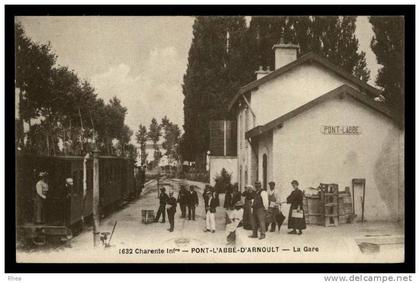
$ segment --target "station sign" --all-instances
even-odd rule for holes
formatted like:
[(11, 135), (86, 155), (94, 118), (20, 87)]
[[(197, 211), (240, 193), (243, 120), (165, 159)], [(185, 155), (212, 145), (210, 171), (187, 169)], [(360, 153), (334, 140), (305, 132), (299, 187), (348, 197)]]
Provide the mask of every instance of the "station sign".
[(359, 135), (361, 134), (361, 130), (360, 126), (352, 125), (322, 125), (320, 128), (320, 132), (325, 135)]

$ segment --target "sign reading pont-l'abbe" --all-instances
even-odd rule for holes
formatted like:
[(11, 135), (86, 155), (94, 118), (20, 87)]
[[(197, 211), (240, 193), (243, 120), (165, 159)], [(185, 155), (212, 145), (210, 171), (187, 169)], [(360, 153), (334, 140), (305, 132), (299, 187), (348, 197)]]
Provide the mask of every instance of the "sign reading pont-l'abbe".
[(359, 135), (361, 134), (361, 130), (360, 126), (352, 125), (322, 125), (320, 129), (321, 133), (325, 135)]

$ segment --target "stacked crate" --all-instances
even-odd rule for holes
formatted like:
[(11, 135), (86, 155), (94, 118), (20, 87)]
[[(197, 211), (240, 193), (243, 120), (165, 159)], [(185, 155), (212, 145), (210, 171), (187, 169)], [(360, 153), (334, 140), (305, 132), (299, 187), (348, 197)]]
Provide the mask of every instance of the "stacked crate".
[(141, 210), (142, 216), (142, 223), (147, 224), (153, 223), (155, 219), (155, 217), (154, 210)]
[(303, 204), (303, 208), (305, 212), (305, 219), (307, 224), (319, 225), (323, 225), (324, 219), (323, 215), (323, 211), (321, 210), (319, 193), (318, 195), (313, 195), (305, 196), (304, 199)]
[(320, 184), (317, 194), (305, 195), (303, 202), (306, 222), (308, 224), (326, 226), (337, 226), (340, 224), (351, 223), (353, 219), (353, 207), (352, 196), (349, 187), (345, 187), (345, 191), (339, 191), (339, 188), (337, 184)]
[(339, 224), (351, 223), (353, 218), (353, 209), (352, 198), (349, 187), (346, 187), (344, 192), (339, 192)]
[(320, 184), (320, 196), (321, 204), (323, 209), (324, 221), (324, 227), (333, 226), (339, 226), (339, 192), (337, 184)]

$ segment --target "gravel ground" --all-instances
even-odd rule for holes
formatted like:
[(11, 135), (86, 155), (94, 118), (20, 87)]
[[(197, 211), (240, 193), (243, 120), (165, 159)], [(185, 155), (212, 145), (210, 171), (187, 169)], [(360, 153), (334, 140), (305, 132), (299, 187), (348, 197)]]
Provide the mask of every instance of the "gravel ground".
[[(169, 226), (168, 220), (165, 224), (159, 223), (145, 224), (141, 223), (141, 209), (148, 209), (157, 210), (158, 205), (156, 181), (151, 181), (147, 185), (141, 197), (101, 221), (100, 232), (111, 231), (116, 220), (117, 224), (110, 247), (93, 248), (93, 238), (91, 228), (85, 229), (81, 234), (62, 245), (50, 245), (46, 247), (35, 249), (17, 249), (17, 262), (52, 262), (78, 263), (101, 262), (121, 263), (125, 262), (142, 263), (174, 262), (178, 263), (201, 262), (222, 262), (226, 263), (241, 262), (277, 262), (281, 263), (296, 262), (400, 262), (404, 260), (403, 230), (399, 225), (392, 223), (379, 223), (349, 224), (333, 227), (309, 226), (302, 236), (292, 235), (287, 234), (287, 225), (283, 225), (281, 232), (267, 233), (267, 238), (263, 240), (247, 238), (252, 233), (239, 227), (236, 247), (227, 247), (224, 228), (225, 214), (223, 207), (218, 207), (216, 215), (216, 233), (203, 233), (205, 223), (203, 201), (201, 194), (204, 188), (204, 183), (186, 181), (187, 185), (195, 185), (199, 193), (200, 203), (196, 210), (196, 221), (191, 221), (180, 218), (180, 209), (175, 216), (175, 231), (171, 233), (166, 230)], [(176, 196), (181, 180), (174, 179), (161, 181), (165, 187), (174, 189)], [(224, 197), (220, 194), (220, 203), (222, 206)], [(362, 243), (368, 244), (362, 244), (364, 252), (358, 247)]]

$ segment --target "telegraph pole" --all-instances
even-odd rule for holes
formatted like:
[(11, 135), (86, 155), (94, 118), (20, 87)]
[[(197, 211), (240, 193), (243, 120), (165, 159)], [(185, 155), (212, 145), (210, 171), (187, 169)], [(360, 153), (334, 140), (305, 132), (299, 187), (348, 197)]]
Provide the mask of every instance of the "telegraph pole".
[(92, 200), (93, 200), (92, 206), (93, 210), (93, 239), (94, 247), (97, 247), (99, 243), (99, 230), (100, 218), (99, 207), (100, 203), (99, 190), (99, 150), (98, 150), (95, 145), (95, 149), (93, 151), (93, 196)]

